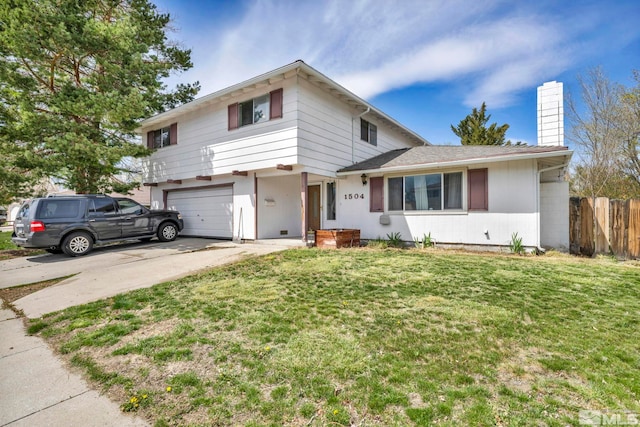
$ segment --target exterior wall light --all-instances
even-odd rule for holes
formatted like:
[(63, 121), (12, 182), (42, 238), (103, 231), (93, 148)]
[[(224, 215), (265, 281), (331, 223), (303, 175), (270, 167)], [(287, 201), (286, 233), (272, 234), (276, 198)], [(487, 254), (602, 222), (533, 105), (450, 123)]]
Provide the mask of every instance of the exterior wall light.
[(367, 183), (367, 175), (363, 173), (361, 176), (361, 178), (363, 186), (365, 186)]

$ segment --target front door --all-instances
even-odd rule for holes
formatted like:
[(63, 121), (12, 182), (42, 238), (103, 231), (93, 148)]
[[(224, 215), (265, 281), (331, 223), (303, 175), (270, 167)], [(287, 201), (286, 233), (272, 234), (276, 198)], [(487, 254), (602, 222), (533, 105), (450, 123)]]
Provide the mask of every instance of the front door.
[(320, 185), (308, 185), (308, 199), (307, 203), (308, 209), (308, 228), (315, 231), (320, 228), (321, 224), (320, 225), (321, 212), (320, 214), (321, 191)]

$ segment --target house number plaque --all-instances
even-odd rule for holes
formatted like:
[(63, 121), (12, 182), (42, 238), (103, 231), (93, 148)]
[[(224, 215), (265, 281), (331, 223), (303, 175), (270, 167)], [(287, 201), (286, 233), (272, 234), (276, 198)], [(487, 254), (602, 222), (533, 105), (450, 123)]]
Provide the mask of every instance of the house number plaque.
[(362, 199), (364, 199), (364, 193), (349, 193), (344, 195), (345, 200)]

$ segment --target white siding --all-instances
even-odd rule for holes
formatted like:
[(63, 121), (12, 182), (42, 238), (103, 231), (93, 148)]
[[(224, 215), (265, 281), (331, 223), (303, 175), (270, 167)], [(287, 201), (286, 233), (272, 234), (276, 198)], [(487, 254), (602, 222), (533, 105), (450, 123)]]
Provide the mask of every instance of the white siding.
[[(200, 175), (220, 175), (229, 173), (234, 170), (253, 170), (275, 166), (280, 163), (287, 164), (297, 164), (297, 97), (293, 79), (278, 82), (280, 85), (266, 86), (204, 107), (196, 111), (185, 114), (177, 121), (178, 144), (156, 150), (145, 163), (145, 182), (162, 182), (168, 179), (188, 179)], [(232, 130), (228, 130), (228, 105), (266, 94), (279, 87), (283, 87), (283, 117), (256, 124), (245, 126)], [(143, 141), (146, 141), (146, 132), (152, 129), (143, 129)]]
[[(536, 175), (533, 161), (524, 160), (473, 166), (477, 168), (488, 167), (488, 180), (489, 210), (485, 212), (451, 212), (443, 211), (426, 213), (420, 212), (390, 213), (390, 225), (380, 225), (379, 220), (381, 213), (369, 213), (369, 185), (363, 187), (359, 176), (354, 176), (338, 181), (338, 199), (337, 214), (339, 227), (361, 229), (362, 239), (386, 238), (387, 234), (399, 232), (404, 240), (409, 241), (430, 233), (437, 242), (457, 244), (508, 245), (513, 232), (517, 232), (526, 246), (537, 246), (537, 230)], [(364, 194), (364, 198), (353, 199), (345, 198), (345, 194)], [(463, 202), (466, 208), (466, 172), (464, 178)], [(385, 178), (385, 215), (388, 208), (388, 198)], [(450, 170), (422, 170), (417, 173), (446, 172)]]
[(568, 182), (540, 183), (540, 212), (541, 246), (545, 248), (552, 248), (568, 250), (569, 246), (569, 186)]
[(299, 119), (298, 124), (299, 128), (298, 139), (300, 164), (307, 166), (316, 173), (328, 176), (335, 176), (335, 171), (341, 168), (394, 149), (410, 147), (417, 145), (399, 133), (383, 124), (370, 114), (363, 116), (368, 121), (377, 126), (377, 146), (372, 145), (360, 139), (360, 126), (359, 113), (342, 101), (310, 83), (305, 80), (301, 80), (298, 89), (299, 110), (298, 115)]
[[(300, 176), (296, 175), (265, 178), (259, 178), (258, 185), (258, 238), (263, 239), (286, 237), (301, 237), (302, 232), (301, 211), (301, 185)], [(280, 231), (286, 231), (286, 234), (282, 235)]]
[[(228, 131), (228, 105), (250, 99), (267, 93), (279, 87), (275, 85), (249, 91), (241, 95), (205, 106), (196, 111), (184, 114), (177, 122), (177, 136), (178, 144), (156, 150), (151, 157), (144, 162), (145, 182), (163, 182), (169, 179), (189, 179), (199, 175), (224, 175), (236, 170), (248, 171), (273, 168), (278, 164), (299, 165), (309, 172), (332, 177), (338, 169), (394, 149), (416, 146), (416, 143), (385, 124), (370, 113), (365, 115), (365, 119), (377, 126), (377, 146), (372, 145), (360, 139), (360, 121), (358, 112), (342, 101), (303, 79), (296, 84), (295, 77), (279, 82), (283, 89), (283, 118), (246, 126)], [(152, 129), (143, 129), (143, 141), (146, 141), (146, 132)]]

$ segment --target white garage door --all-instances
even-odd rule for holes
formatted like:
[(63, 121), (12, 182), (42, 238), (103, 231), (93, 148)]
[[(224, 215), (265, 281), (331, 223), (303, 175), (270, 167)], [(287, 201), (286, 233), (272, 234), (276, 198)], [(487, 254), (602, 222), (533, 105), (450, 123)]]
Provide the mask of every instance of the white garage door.
[(181, 235), (188, 236), (214, 237), (228, 239), (232, 239), (233, 221), (233, 186), (225, 186), (216, 188), (169, 191), (167, 197), (167, 208), (179, 211), (183, 217), (184, 225)]

